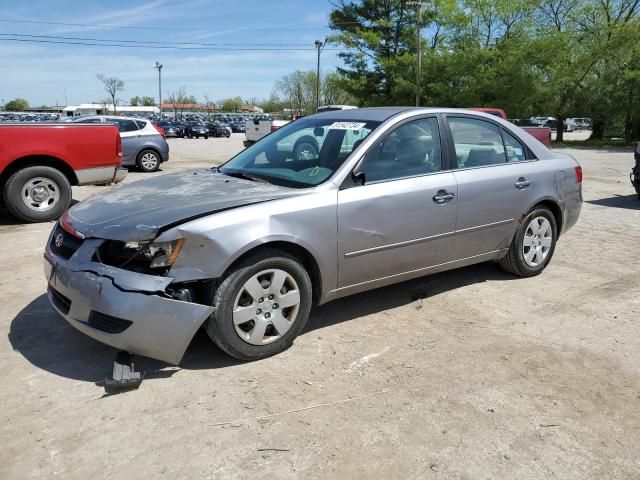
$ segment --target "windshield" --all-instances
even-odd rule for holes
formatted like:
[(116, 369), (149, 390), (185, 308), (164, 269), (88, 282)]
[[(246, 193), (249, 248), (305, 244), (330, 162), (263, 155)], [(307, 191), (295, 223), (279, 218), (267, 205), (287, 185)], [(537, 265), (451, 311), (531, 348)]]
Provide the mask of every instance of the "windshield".
[(280, 185), (301, 188), (319, 185), (332, 176), (345, 160), (380, 123), (362, 120), (348, 120), (323, 117), (309, 117), (294, 121), (277, 130), (250, 147), (243, 151), (219, 169), (221, 173), (232, 175), (240, 175)]

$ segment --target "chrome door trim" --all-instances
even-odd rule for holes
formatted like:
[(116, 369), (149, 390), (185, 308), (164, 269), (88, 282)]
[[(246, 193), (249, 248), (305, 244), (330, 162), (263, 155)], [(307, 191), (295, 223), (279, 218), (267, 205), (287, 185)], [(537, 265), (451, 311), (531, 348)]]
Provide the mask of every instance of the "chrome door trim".
[(457, 235), (485, 229), (497, 227), (513, 223), (515, 219), (510, 219), (481, 225), (436, 235), (390, 244), (374, 247), (368, 249), (345, 253), (343, 258), (351, 258), (372, 253), (408, 246)]

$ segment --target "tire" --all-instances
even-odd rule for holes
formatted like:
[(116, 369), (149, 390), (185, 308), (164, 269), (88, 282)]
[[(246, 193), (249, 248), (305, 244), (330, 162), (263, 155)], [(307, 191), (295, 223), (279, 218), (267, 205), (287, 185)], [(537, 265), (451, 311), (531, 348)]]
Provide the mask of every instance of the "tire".
[[(538, 275), (546, 268), (554, 253), (557, 240), (557, 225), (553, 213), (545, 207), (537, 207), (529, 213), (521, 223), (518, 228), (507, 253), (499, 262), (502, 269), (517, 276), (530, 277)], [(541, 231), (535, 232), (535, 222), (539, 225)], [(538, 249), (538, 253), (531, 253)], [(540, 233), (544, 228), (545, 232)]]
[(295, 145), (293, 152), (293, 159), (297, 161), (312, 160), (317, 158), (318, 154), (318, 148), (310, 141), (303, 141)]
[(161, 160), (159, 154), (153, 150), (145, 149), (140, 152), (137, 157), (137, 165), (140, 170), (144, 172), (154, 172), (158, 170), (160, 166)]
[(207, 134), (203, 136), (205, 137), (204, 138), (205, 140), (209, 138), (209, 135)]
[(20, 220), (27, 222), (41, 222), (54, 220), (61, 216), (69, 207), (72, 199), (72, 192), (70, 183), (64, 174), (55, 168), (44, 166), (34, 166), (24, 168), (12, 174), (4, 185), (3, 194), (4, 203), (9, 211)]
[[(252, 361), (269, 357), (288, 349), (304, 328), (308, 318), (312, 302), (312, 286), (308, 273), (296, 258), (280, 250), (268, 249), (246, 258), (224, 277), (214, 294), (214, 303), (216, 310), (205, 324), (205, 330), (216, 345), (231, 356), (244, 361)], [(276, 270), (285, 279), (282, 284), (283, 288), (271, 298), (269, 290), (261, 290), (257, 278), (266, 286), (275, 278)], [(298, 304), (283, 308), (277, 301), (292, 303), (298, 291)], [(250, 295), (247, 288), (253, 278), (256, 282), (252, 284), (257, 286), (254, 295)], [(246, 315), (238, 317), (238, 323), (234, 322), (234, 311), (240, 312), (246, 308)], [(284, 334), (280, 334), (276, 326), (283, 325)], [(293, 320), (287, 320), (293, 315)]]
[(231, 134), (227, 131), (225, 136), (227, 137), (225, 138), (229, 138)]

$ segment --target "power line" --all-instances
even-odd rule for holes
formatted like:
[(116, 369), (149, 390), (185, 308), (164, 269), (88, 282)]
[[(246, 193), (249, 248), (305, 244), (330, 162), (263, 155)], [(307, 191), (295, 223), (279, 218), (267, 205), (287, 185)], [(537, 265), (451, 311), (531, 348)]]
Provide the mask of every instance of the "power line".
[(110, 42), (139, 44), (165, 45), (169, 43), (182, 46), (190, 45), (205, 46), (212, 46), (216, 47), (221, 46), (258, 47), (303, 47), (309, 45), (305, 43), (232, 43), (200, 42), (165, 42), (141, 40), (103, 39), (80, 37), (70, 37), (54, 35), (41, 35), (10, 33), (0, 33), (0, 36), (6, 36), (51, 39), (79, 41), (100, 42)]
[[(98, 43), (86, 41), (77, 41), (46, 39), (24, 38), (0, 38), (0, 42), (11, 42), (32, 43), (49, 44), (72, 45), (110, 47), (126, 48), (149, 49), (174, 50), (209, 51), (315, 51), (315, 48), (289, 47), (267, 47), (263, 48), (257, 47), (236, 47), (232, 46), (218, 47), (186, 47), (166, 45), (144, 45), (132, 44), (110, 43)], [(333, 51), (343, 51), (340, 49), (330, 49)]]
[[(186, 31), (192, 32), (198, 28), (170, 27), (165, 28), (161, 27), (135, 26), (125, 26), (101, 24), (72, 23), (68, 22), (59, 22), (39, 20), (9, 19), (1, 18), (0, 22), (5, 23), (12, 23), (61, 26), (90, 28), (113, 29), (143, 30), (178, 31)], [(351, 22), (332, 22), (331, 25), (325, 25), (321, 27), (302, 27), (298, 28), (284, 27), (272, 27), (268, 28), (262, 27), (250, 27), (246, 26), (238, 27), (229, 27), (229, 29), (234, 29), (254, 31), (298, 31), (321, 30), (326, 30), (336, 25), (346, 25), (359, 24), (362, 22), (353, 21)]]

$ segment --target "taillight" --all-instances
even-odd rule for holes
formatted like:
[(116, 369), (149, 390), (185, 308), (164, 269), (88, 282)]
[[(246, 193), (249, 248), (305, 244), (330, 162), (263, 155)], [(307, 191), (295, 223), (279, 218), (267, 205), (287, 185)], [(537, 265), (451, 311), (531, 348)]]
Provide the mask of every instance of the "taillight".
[(271, 132), (273, 132), (279, 129), (281, 127), (274, 125), (272, 125), (271, 128)]
[(155, 129), (164, 137), (165, 137), (165, 132), (162, 128), (155, 124), (152, 124)]
[(576, 178), (578, 183), (581, 184), (583, 180), (583, 176), (582, 167), (580, 166), (576, 166), (575, 168)]
[(122, 141), (121, 138), (120, 134), (118, 132), (116, 143), (116, 154), (118, 157), (122, 157), (123, 155)]

